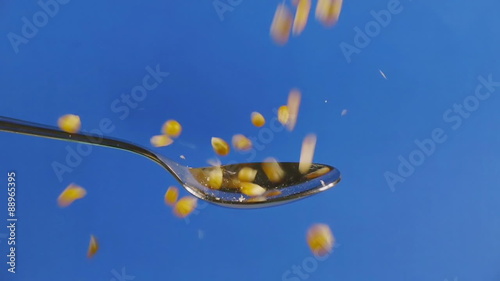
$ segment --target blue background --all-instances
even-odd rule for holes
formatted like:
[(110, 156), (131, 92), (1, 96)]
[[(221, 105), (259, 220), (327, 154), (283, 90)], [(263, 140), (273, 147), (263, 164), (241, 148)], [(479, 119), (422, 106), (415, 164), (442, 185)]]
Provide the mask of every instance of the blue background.
[[(270, 121), (277, 107), (285, 103), (290, 88), (301, 88), (303, 96), (297, 127), (293, 132), (277, 131), (252, 161), (274, 156), (282, 161), (298, 161), (303, 137), (313, 131), (318, 137), (315, 161), (339, 167), (344, 179), (335, 189), (293, 204), (261, 210), (232, 210), (199, 202), (199, 210), (187, 220), (177, 219), (162, 201), (167, 187), (179, 184), (158, 165), (142, 157), (126, 152), (97, 147), (59, 181), (52, 168), (54, 161), (64, 164), (68, 148), (75, 149), (77, 144), (0, 132), (1, 210), (2, 224), (6, 224), (7, 171), (17, 172), (17, 274), (7, 273), (5, 235), (0, 237), (0, 280), (101, 281), (119, 280), (114, 274), (124, 271), (135, 280), (305, 280), (292, 273), (283, 279), (283, 274), (312, 257), (304, 238), (308, 227), (319, 222), (330, 225), (338, 243), (333, 253), (308, 274), (308, 280), (385, 280), (389, 281), (500, 280), (499, 127), (499, 87), (454, 131), (442, 114), (474, 93), (480, 75), (500, 82), (500, 24), (498, 0), (466, 1), (401, 0), (402, 12), (392, 16), (391, 21), (348, 63), (339, 46), (343, 42), (354, 45), (355, 27), (364, 28), (373, 18), (369, 11), (386, 9), (388, 0), (344, 1), (340, 22), (329, 30), (314, 19), (314, 9), (304, 33), (283, 47), (274, 45), (268, 31), (278, 2), (244, 0), (220, 18), (211, 1), (72, 1), (59, 7), (58, 13), (16, 52), (6, 36), (11, 32), (21, 35), (22, 17), (32, 18), (42, 8), (34, 1), (0, 1), (0, 115), (53, 125), (61, 114), (80, 114), (85, 131), (96, 129), (103, 118), (110, 118), (114, 128), (108, 135), (149, 147), (149, 140), (167, 119), (177, 119), (185, 128), (178, 142), (159, 150), (168, 157), (193, 166), (206, 166), (206, 160), (215, 156), (209, 144), (212, 135), (228, 139), (236, 132), (259, 138), (261, 131), (249, 123), (250, 112), (261, 111)], [(434, 128), (442, 128), (448, 138), (392, 192), (384, 176), (387, 171), (397, 174), (400, 154), (406, 159), (417, 147), (413, 141), (429, 138)], [(171, 73), (122, 120), (110, 105), (143, 81), (148, 66)], [(55, 198), (72, 181), (88, 189), (88, 196), (65, 209), (58, 208)], [(85, 258), (90, 234), (96, 235), (102, 248), (92, 260)], [(221, 161), (248, 161), (249, 155), (232, 153)], [(8, 232), (1, 226), (0, 235)]]

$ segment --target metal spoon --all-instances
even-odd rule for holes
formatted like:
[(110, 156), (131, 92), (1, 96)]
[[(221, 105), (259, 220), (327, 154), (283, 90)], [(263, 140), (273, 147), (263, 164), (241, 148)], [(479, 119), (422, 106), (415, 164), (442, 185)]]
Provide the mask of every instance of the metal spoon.
[[(306, 174), (300, 173), (298, 167), (300, 163), (283, 162), (279, 164), (284, 176), (278, 181), (271, 182), (262, 168), (262, 163), (252, 163), (225, 165), (219, 167), (191, 168), (178, 163), (152, 151), (131, 143), (115, 139), (101, 137), (97, 135), (82, 133), (73, 134), (62, 131), (58, 128), (0, 116), (0, 131), (50, 138), (96, 145), (125, 150), (147, 157), (160, 165), (173, 175), (184, 187), (191, 194), (203, 200), (227, 207), (238, 208), (256, 208), (272, 206), (291, 202), (329, 189), (336, 185), (341, 179), (340, 172), (335, 168), (327, 165), (313, 164)], [(268, 190), (263, 195), (251, 197), (242, 193), (237, 175), (242, 167), (250, 167), (258, 171), (253, 182)], [(210, 176), (212, 171), (221, 168), (223, 175), (223, 182), (219, 189), (210, 188)]]

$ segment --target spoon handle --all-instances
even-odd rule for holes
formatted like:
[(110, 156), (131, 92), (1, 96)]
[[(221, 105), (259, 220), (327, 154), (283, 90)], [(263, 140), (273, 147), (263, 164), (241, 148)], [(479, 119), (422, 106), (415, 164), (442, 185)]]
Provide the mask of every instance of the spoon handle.
[(6, 117), (0, 116), (0, 131), (15, 133), (34, 136), (56, 139), (60, 140), (77, 142), (113, 148), (124, 150), (136, 153), (151, 159), (164, 167), (165, 163), (159, 159), (157, 155), (146, 149), (136, 145), (116, 139), (108, 138), (94, 134), (82, 133), (78, 133), (74, 134), (65, 132), (55, 127), (30, 122)]

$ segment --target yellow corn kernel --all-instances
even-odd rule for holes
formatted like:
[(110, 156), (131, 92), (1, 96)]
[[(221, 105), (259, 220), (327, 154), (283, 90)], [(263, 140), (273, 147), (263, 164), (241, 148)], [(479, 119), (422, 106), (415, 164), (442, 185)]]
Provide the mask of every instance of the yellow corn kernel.
[(99, 249), (99, 246), (96, 238), (92, 235), (91, 236), (87, 253), (87, 257), (90, 258), (91, 258), (96, 254)]
[(279, 4), (277, 8), (271, 25), (270, 32), (271, 37), (277, 45), (284, 45), (288, 42), (292, 25), (292, 14), (289, 9), (285, 4)]
[(69, 133), (78, 133), (81, 127), (81, 121), (79, 116), (71, 114), (68, 114), (63, 116), (58, 119), (58, 125), (61, 130), (66, 132)]
[(247, 138), (243, 135), (242, 134), (238, 134), (233, 136), (232, 141), (233, 147), (238, 150), (248, 150), (252, 148), (252, 144), (251, 140)]
[(157, 136), (153, 136), (150, 140), (150, 143), (155, 147), (162, 147), (167, 146), (173, 143), (173, 139), (165, 135), (155, 135)]
[(86, 190), (83, 188), (79, 186), (74, 184), (70, 184), (60, 195), (57, 200), (60, 207), (66, 207), (70, 205), (76, 200), (81, 199), (86, 196)]
[(299, 168), (300, 173), (304, 174), (308, 172), (312, 164), (315, 149), (316, 141), (317, 140), (316, 135), (312, 134), (308, 134), (304, 139), (302, 145), (301, 153), (300, 157)]
[(293, 22), (292, 31), (294, 35), (299, 35), (304, 29), (307, 23), (311, 7), (311, 0), (299, 0), (295, 15), (294, 21)]
[(274, 189), (272, 190), (270, 190), (265, 193), (264, 196), (268, 198), (270, 197), (274, 197), (280, 195), (281, 195), (282, 192), (280, 190)]
[(216, 189), (220, 189), (222, 185), (223, 181), (223, 172), (221, 167), (215, 167), (210, 169), (206, 172), (207, 178), (207, 184), (209, 188)]
[(319, 169), (304, 176), (308, 179), (313, 179), (321, 176), (329, 172), (330, 170), (330, 168), (328, 167), (323, 167)]
[(223, 183), (224, 188), (231, 189), (239, 190), (241, 185), (241, 181), (238, 178), (234, 177), (227, 177), (223, 179)]
[(185, 218), (195, 210), (197, 205), (197, 198), (196, 198), (192, 196), (186, 196), (182, 198), (175, 204), (175, 205), (173, 209), (174, 214), (178, 217), (181, 218)]
[(266, 175), (271, 182), (276, 183), (282, 180), (284, 176), (284, 172), (277, 161), (273, 158), (266, 158), (262, 164), (262, 167)]
[(263, 115), (258, 112), (252, 112), (251, 117), (252, 124), (257, 127), (261, 127), (265, 125), (266, 121)]
[(329, 253), (332, 249), (335, 242), (335, 239), (328, 225), (322, 224), (315, 224), (308, 230), (307, 235), (307, 242), (313, 254), (317, 256), (323, 256)]
[(230, 149), (229, 144), (225, 141), (223, 139), (215, 137), (212, 137), (211, 142), (213, 148), (216, 153), (221, 156), (226, 156), (228, 153), (229, 155)]
[(289, 116), (287, 124), (287, 128), (290, 132), (291, 131), (293, 130), (296, 124), (301, 100), (301, 92), (297, 89), (292, 89), (289, 94), (287, 107), (288, 107)]
[(253, 197), (246, 200), (248, 202), (263, 202), (267, 200), (267, 198), (263, 196), (256, 196), (258, 197)]
[(241, 192), (246, 195), (251, 196), (259, 196), (265, 193), (266, 191), (266, 189), (256, 184), (248, 182), (242, 182), (241, 185)]
[(182, 127), (178, 121), (174, 120), (169, 120), (165, 122), (162, 128), (162, 133), (171, 137), (177, 137), (181, 134), (182, 130)]
[(170, 186), (166, 192), (164, 198), (165, 203), (170, 206), (174, 206), (178, 198), (179, 192), (178, 188), (174, 186)]
[(342, 4), (343, 0), (318, 0), (315, 13), (316, 17), (324, 26), (329, 27), (335, 25), (338, 21), (341, 12)]
[(243, 182), (253, 182), (255, 178), (258, 171), (249, 167), (243, 167), (238, 173), (238, 179)]
[(286, 125), (289, 119), (289, 111), (288, 106), (284, 105), (278, 109), (278, 118), (279, 122), (283, 125)]

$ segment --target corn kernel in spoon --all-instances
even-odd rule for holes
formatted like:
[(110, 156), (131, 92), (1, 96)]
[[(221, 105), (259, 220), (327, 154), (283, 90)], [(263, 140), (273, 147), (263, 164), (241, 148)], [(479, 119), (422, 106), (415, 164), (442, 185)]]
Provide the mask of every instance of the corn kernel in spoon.
[(285, 4), (279, 4), (275, 12), (273, 20), (271, 26), (270, 33), (271, 37), (276, 44), (280, 45), (284, 45), (288, 42), (292, 25), (292, 14), (289, 9)]
[(238, 179), (243, 182), (253, 182), (255, 178), (258, 171), (249, 167), (243, 167), (238, 173)]
[(150, 140), (150, 143), (155, 147), (164, 147), (169, 145), (173, 143), (173, 139), (172, 139), (166, 135), (155, 135), (157, 136), (153, 136)]
[(312, 134), (308, 134), (304, 139), (302, 145), (301, 153), (300, 157), (299, 168), (300, 173), (304, 174), (308, 172), (312, 164), (315, 149), (316, 141), (317, 140), (316, 135)]
[(169, 120), (165, 122), (162, 128), (162, 133), (171, 137), (177, 137), (181, 134), (182, 130), (182, 127), (178, 121), (174, 120)]
[(170, 186), (166, 192), (165, 195), (164, 200), (166, 204), (170, 206), (174, 206), (178, 198), (179, 192), (178, 188), (174, 186)]
[(214, 167), (209, 169), (206, 173), (207, 177), (207, 184), (209, 188), (216, 189), (220, 189), (222, 185), (223, 181), (223, 172), (221, 167)]
[(181, 218), (185, 218), (195, 210), (197, 205), (197, 198), (196, 198), (192, 196), (186, 196), (182, 198), (174, 205), (173, 212), (177, 217)]
[(272, 189), (274, 190), (270, 190), (265, 193), (264, 196), (268, 198), (273, 197), (280, 195), (281, 195), (282, 192), (281, 191), (277, 189)]
[(81, 121), (79, 116), (71, 114), (68, 114), (63, 116), (58, 119), (58, 125), (61, 130), (66, 132), (69, 133), (78, 133), (81, 127)]
[(230, 153), (230, 148), (228, 143), (222, 139), (217, 137), (212, 137), (211, 142), (211, 144), (215, 153), (221, 156), (225, 156)]
[(259, 196), (265, 193), (266, 191), (266, 189), (265, 189), (259, 185), (253, 183), (247, 182), (242, 182), (241, 185), (241, 192), (246, 195), (251, 196)]
[(307, 235), (307, 242), (312, 253), (317, 256), (323, 256), (329, 253), (332, 249), (335, 242), (335, 239), (328, 225), (324, 224), (315, 224), (308, 230)]
[(330, 168), (328, 167), (323, 167), (313, 172), (307, 174), (304, 176), (308, 179), (313, 179), (321, 176), (329, 172), (330, 170)]
[(81, 199), (85, 197), (87, 192), (84, 188), (79, 186), (75, 184), (70, 184), (60, 195), (57, 200), (60, 207), (66, 207), (70, 205), (76, 200)]
[(263, 196), (255, 196), (257, 197), (253, 197), (246, 200), (248, 202), (263, 202), (267, 200), (267, 198)]
[(96, 238), (92, 235), (91, 236), (87, 253), (87, 257), (90, 258), (91, 258), (96, 254), (99, 249), (99, 245)]

